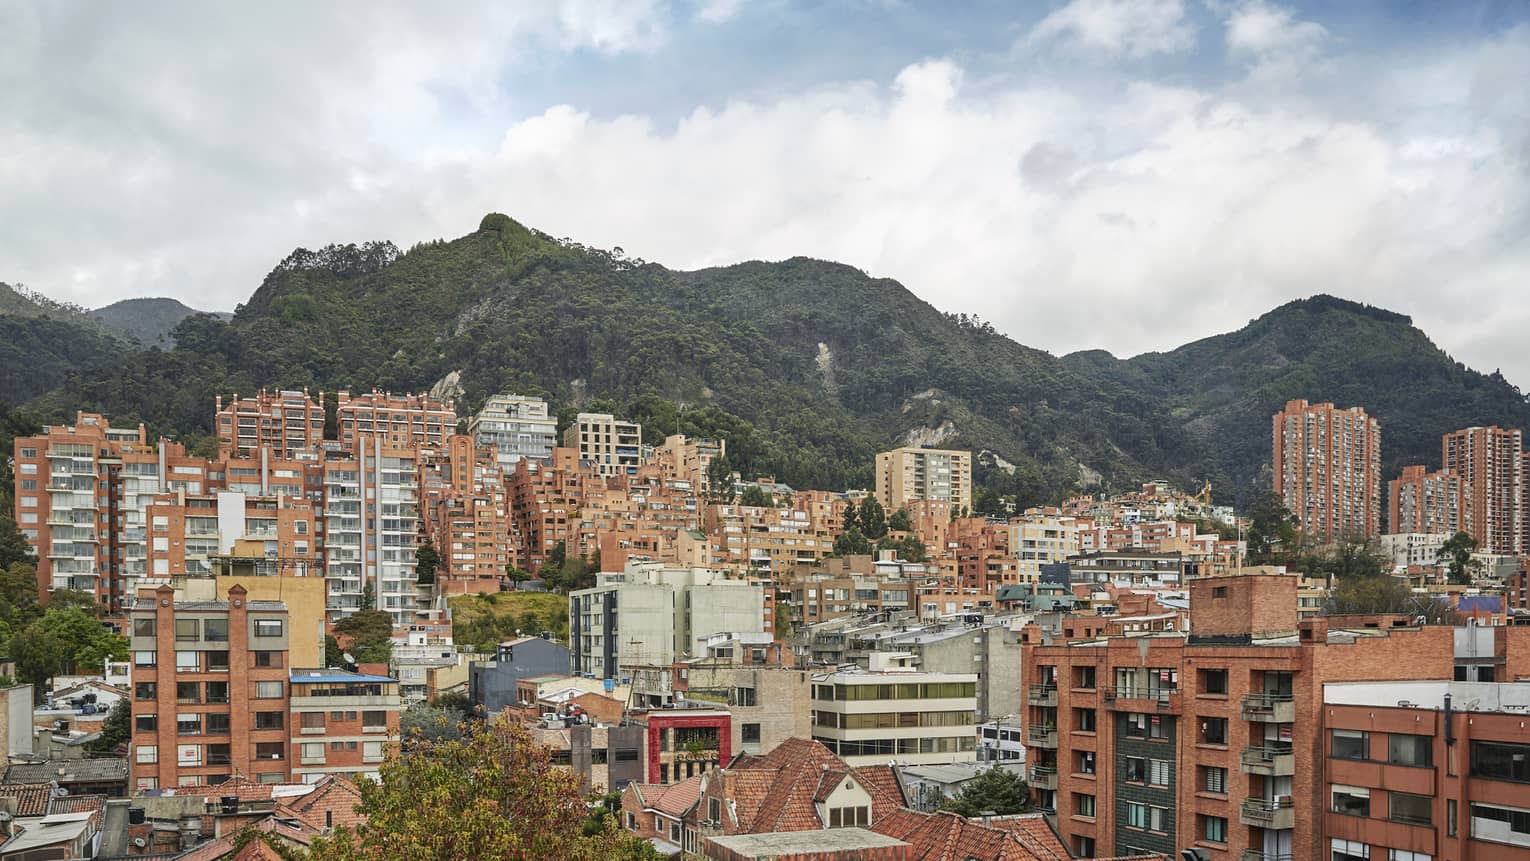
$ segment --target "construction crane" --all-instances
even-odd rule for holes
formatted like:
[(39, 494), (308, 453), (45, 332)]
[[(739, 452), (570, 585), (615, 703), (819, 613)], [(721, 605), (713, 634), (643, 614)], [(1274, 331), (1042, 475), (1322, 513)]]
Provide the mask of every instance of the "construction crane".
[(1201, 490), (1194, 498), (1204, 506), (1208, 507), (1212, 504), (1211, 491), (1212, 486), (1209, 479), (1204, 482), (1204, 486)]

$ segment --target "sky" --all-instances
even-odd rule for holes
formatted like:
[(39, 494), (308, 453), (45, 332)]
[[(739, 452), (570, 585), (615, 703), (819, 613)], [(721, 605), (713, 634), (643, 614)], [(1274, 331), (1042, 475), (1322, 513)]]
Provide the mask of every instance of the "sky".
[(505, 3), (100, 3), (0, 0), (0, 280), (91, 307), (132, 296), (171, 296), (204, 310), (232, 310), (292, 248), (389, 238), (399, 245), (463, 235), (494, 210), (548, 233), (684, 269), (801, 255), (836, 260), (899, 282), (941, 310), (976, 314), (1021, 342), (1057, 353), (1100, 348), (1125, 357), (1232, 330), (1287, 300), (1327, 292), (1406, 313), (1457, 360), (1530, 388), (1530, 2), (1414, 0), (1282, 3), (1271, 0), (1079, 0), (1030, 3), (740, 0), (581, 0)]

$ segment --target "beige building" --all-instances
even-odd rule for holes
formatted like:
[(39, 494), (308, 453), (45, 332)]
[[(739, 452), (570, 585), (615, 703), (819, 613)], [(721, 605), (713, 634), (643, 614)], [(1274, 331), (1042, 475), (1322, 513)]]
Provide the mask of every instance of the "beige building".
[(877, 454), (876, 462), (876, 496), (889, 514), (915, 500), (948, 501), (954, 510), (970, 509), (972, 501), (972, 454), (967, 451), (904, 447)]
[(580, 413), (564, 433), (563, 446), (579, 450), (579, 459), (593, 462), (602, 476), (635, 475), (642, 461), (641, 425), (617, 419), (612, 414)]
[(976, 675), (971, 673), (871, 672), (836, 672), (812, 678), (813, 737), (852, 766), (878, 764), (892, 759), (909, 764), (972, 762), (976, 759)]

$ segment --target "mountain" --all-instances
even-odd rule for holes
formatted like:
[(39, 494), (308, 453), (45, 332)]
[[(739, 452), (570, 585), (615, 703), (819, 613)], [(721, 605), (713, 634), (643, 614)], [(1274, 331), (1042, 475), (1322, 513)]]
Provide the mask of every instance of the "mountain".
[(1402, 316), (1323, 296), (1281, 307), (1240, 330), (1168, 352), (1121, 360), (1100, 351), (1059, 357), (1012, 342), (976, 318), (941, 313), (898, 284), (843, 265), (803, 258), (683, 272), (543, 234), (493, 213), (470, 235), (400, 250), (386, 241), (293, 252), (272, 271), (230, 321), (201, 314), (185, 317), (172, 332), (176, 343), (125, 352), (104, 372), (74, 376), (27, 406), (30, 413), (53, 418), (83, 407), (200, 439), (209, 432), (214, 393), (251, 392), (262, 386), (425, 390), (455, 396), (464, 415), (497, 390), (544, 395), (564, 417), (581, 408), (615, 409), (643, 423), (650, 442), (675, 431), (728, 438), (730, 459), (745, 475), (770, 475), (799, 487), (869, 487), (875, 451), (896, 444), (935, 444), (979, 450), (978, 481), (992, 494), (1016, 495), (1021, 505), (1052, 500), (1084, 487), (1122, 488), (1161, 475), (1189, 485), (1211, 477), (1220, 499), (1247, 499), (1256, 493), (1269, 445), (1269, 416), (1290, 396), (1362, 404), (1381, 419), (1388, 464), (1436, 461), (1439, 433), (1473, 421), (1530, 425), (1524, 398), (1500, 378), (1484, 377), (1453, 362)]
[(19, 404), (58, 387), (75, 374), (92, 372), (120, 352), (120, 345), (85, 314), (84, 309), (50, 300), (29, 290), (0, 283), (0, 367), (8, 370), (0, 376), (0, 403)]
[[(171, 343), (170, 332), (185, 318), (194, 314), (205, 313), (191, 308), (172, 298), (154, 297), (122, 300), (89, 312), (89, 316), (96, 320), (110, 332), (124, 338), (138, 341), (144, 344)], [(218, 311), (213, 315), (228, 320), (233, 314)]]

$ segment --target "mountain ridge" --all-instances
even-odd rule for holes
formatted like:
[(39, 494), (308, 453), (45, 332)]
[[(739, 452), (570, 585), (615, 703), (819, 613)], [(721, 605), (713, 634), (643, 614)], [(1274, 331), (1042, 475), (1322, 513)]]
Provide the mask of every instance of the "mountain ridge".
[(1434, 463), (1440, 433), (1480, 421), (1530, 427), (1530, 408), (1516, 388), (1451, 360), (1402, 314), (1322, 294), (1275, 308), (1236, 331), (1200, 339), (1173, 350), (1119, 359), (1100, 349), (1056, 356), (1009, 339), (975, 317), (943, 313), (890, 278), (875, 278), (844, 264), (799, 257), (682, 271), (544, 234), (492, 212), (470, 234), (399, 249), (380, 242), (295, 251), (274, 268), (229, 321), (203, 315), (186, 316), (174, 329), (175, 344), (134, 350), (100, 374), (75, 374), (29, 402), (30, 411), (53, 419), (84, 407), (193, 437), (210, 433), (212, 395), (268, 386), (426, 390), (450, 380), (464, 415), (497, 390), (546, 396), (561, 413), (596, 406), (628, 413), (656, 439), (671, 431), (727, 437), (736, 467), (805, 487), (868, 487), (874, 451), (908, 440), (979, 450), (980, 504), (990, 509), (1001, 494), (1030, 505), (1096, 486), (1123, 488), (1155, 476), (1194, 485), (1211, 478), (1223, 499), (1247, 500), (1264, 487), (1270, 415), (1289, 397), (1363, 405), (1382, 421), (1386, 479), (1402, 461)]

